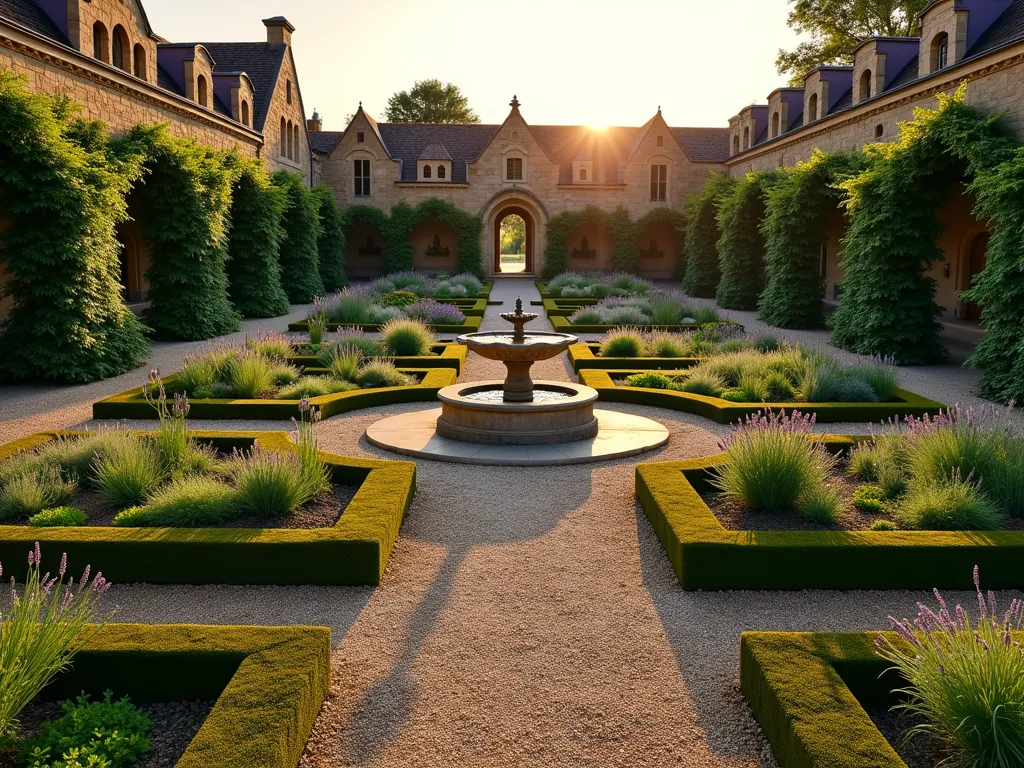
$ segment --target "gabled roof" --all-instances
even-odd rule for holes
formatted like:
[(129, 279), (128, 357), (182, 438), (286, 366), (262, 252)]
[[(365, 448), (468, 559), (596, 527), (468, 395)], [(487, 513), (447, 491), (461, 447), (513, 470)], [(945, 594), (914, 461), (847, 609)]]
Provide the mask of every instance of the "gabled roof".
[(0, 17), (9, 19), (35, 33), (63, 44), (70, 45), (70, 41), (48, 14), (41, 9), (34, 0), (0, 0)]
[(428, 145), (419, 156), (419, 160), (446, 160), (451, 161), (452, 157), (445, 147), (443, 143), (433, 143)]
[(377, 123), (367, 116), (371, 126), (378, 133), (391, 158), (402, 161), (401, 181), (417, 181), (417, 160), (430, 145), (442, 144), (452, 161), (451, 183), (466, 183), (466, 163), (474, 161), (492, 140), (499, 127), (495, 125), (460, 124)]
[(728, 158), (730, 151), (729, 143), (730, 137), (730, 128), (670, 128), (691, 161), (702, 163), (719, 163)]
[(256, 131), (262, 132), (287, 48), (285, 45), (271, 45), (265, 42), (223, 43), (201, 43), (209, 52), (215, 61), (215, 74), (227, 72), (245, 72), (251, 80), (256, 92), (254, 97), (253, 126)]
[(344, 131), (314, 131), (309, 133), (309, 138), (311, 149), (315, 152), (323, 154), (331, 154), (341, 141), (344, 135)]
[(1024, 2), (1018, 0), (1010, 5), (982, 34), (967, 53), (968, 57), (982, 54), (996, 49), (1004, 45), (1019, 41), (1024, 38)]

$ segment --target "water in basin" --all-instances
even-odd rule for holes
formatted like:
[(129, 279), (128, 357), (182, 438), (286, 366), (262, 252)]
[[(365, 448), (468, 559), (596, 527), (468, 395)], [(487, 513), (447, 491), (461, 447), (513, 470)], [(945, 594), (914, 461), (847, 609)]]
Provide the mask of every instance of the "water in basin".
[[(575, 395), (567, 391), (546, 389), (534, 387), (533, 392), (533, 402), (537, 403), (554, 402), (568, 400)], [(502, 388), (495, 388), (477, 391), (462, 395), (467, 400), (478, 402), (503, 402), (504, 394)]]
[(541, 343), (548, 345), (558, 343), (562, 343), (562, 339), (556, 338), (553, 334), (545, 336), (526, 333), (523, 342), (515, 342), (513, 334), (509, 333), (494, 333), (492, 334), (472, 334), (473, 340), (479, 343), (486, 344), (500, 343), (505, 344), (516, 344), (517, 346)]

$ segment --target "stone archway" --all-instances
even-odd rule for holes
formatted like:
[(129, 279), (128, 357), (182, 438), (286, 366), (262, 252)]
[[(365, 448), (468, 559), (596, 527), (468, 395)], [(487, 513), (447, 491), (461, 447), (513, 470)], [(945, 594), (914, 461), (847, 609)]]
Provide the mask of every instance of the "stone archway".
[(493, 269), (495, 274), (502, 274), (500, 241), (502, 223), (508, 216), (519, 216), (525, 223), (525, 265), (522, 274), (533, 274), (533, 263), (534, 235), (535, 225), (533, 217), (526, 209), (517, 205), (509, 205), (500, 209), (496, 215), (493, 230), (494, 241), (493, 246), (494, 256)]

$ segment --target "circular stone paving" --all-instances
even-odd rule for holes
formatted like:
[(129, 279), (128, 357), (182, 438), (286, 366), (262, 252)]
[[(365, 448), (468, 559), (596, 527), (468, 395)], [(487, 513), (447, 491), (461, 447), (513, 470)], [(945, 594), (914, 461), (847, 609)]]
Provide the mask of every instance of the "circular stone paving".
[(597, 462), (644, 453), (667, 444), (669, 437), (669, 430), (659, 423), (647, 418), (614, 411), (594, 410), (600, 428), (596, 437), (568, 443), (536, 445), (492, 445), (457, 441), (436, 434), (436, 423), (442, 409), (437, 408), (394, 416), (374, 423), (366, 431), (367, 440), (377, 447), (412, 457), (457, 463), (512, 466), (546, 466)]

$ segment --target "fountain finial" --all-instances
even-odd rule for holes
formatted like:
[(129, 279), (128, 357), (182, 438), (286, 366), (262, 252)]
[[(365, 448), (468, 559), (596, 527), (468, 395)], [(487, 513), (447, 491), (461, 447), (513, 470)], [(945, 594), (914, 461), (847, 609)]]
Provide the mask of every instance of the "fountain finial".
[(523, 314), (523, 302), (521, 297), (517, 297), (515, 305), (515, 312), (518, 316)]
[(515, 312), (511, 313), (502, 313), (500, 316), (505, 320), (513, 324), (514, 328), (512, 338), (512, 342), (516, 344), (524, 344), (526, 339), (523, 326), (537, 317), (536, 314), (523, 312), (523, 302), (521, 297), (518, 297), (515, 304)]

